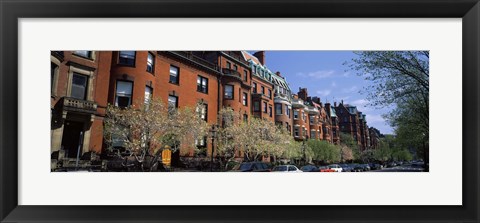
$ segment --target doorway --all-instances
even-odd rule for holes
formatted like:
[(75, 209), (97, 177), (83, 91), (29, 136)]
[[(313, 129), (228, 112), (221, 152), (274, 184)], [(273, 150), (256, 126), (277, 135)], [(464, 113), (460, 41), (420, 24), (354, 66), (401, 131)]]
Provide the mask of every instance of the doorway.
[(82, 154), (83, 148), (83, 137), (81, 140), (81, 135), (83, 136), (84, 122), (79, 122), (66, 120), (64, 124), (64, 127), (62, 139), (62, 147), (65, 151), (65, 157), (72, 158), (76, 158), (78, 149), (79, 145), (80, 147), (80, 157)]

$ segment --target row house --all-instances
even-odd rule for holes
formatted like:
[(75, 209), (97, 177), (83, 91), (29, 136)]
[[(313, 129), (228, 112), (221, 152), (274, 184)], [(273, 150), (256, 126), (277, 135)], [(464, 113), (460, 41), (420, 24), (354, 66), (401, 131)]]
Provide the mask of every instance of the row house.
[[(160, 99), (168, 104), (169, 108), (192, 107), (201, 102), (204, 106), (202, 111), (198, 111), (202, 118), (210, 124), (215, 124), (217, 120), (218, 102), (220, 91), (219, 83), (222, 73), (216, 64), (211, 63), (189, 52), (155, 51), (70, 51), (58, 52), (52, 51), (51, 55), (52, 71), (52, 87), (51, 106), (52, 110), (51, 145), (52, 152), (61, 150), (66, 152), (65, 157), (76, 157), (78, 149), (82, 153), (90, 151), (100, 153), (105, 146), (103, 142), (103, 119), (108, 104), (122, 107), (147, 105), (153, 98)], [(209, 152), (212, 145), (207, 145), (207, 139), (197, 142), (198, 146)], [(193, 155), (193, 150), (182, 151), (186, 156)], [(171, 158), (179, 157), (178, 153)]]
[[(365, 115), (358, 112), (354, 106), (341, 104), (332, 106), (328, 103), (323, 104), (318, 97), (309, 97), (306, 88), (300, 88), (298, 95), (293, 95), (287, 82), (280, 72), (271, 72), (266, 65), (265, 52), (261, 51), (251, 54), (245, 51), (51, 51), (51, 151), (64, 151), (66, 157), (72, 158), (89, 151), (100, 153), (106, 146), (103, 140), (103, 122), (108, 104), (122, 107), (147, 105), (153, 99), (159, 99), (167, 103), (169, 108), (192, 107), (199, 103), (204, 105), (199, 114), (211, 126), (219, 124), (217, 114), (222, 107), (229, 107), (241, 114), (244, 120), (255, 117), (272, 121), (286, 129), (298, 142), (310, 139), (325, 140), (336, 144), (340, 142), (339, 132), (349, 133), (365, 148), (379, 144), (377, 138), (367, 126)], [(209, 156), (213, 145), (205, 138), (196, 142), (205, 156)], [(173, 154), (172, 162), (180, 156), (193, 156), (193, 148), (181, 148), (180, 152)], [(122, 146), (116, 144), (107, 146)]]
[(274, 88), (272, 78), (275, 74), (268, 69), (265, 64), (265, 51), (259, 51), (252, 55), (246, 52), (242, 52), (242, 54), (249, 63), (252, 75), (251, 76), (251, 83), (252, 105), (253, 103), (252, 113), (254, 117), (269, 120), (273, 122), (275, 121), (274, 108), (274, 94), (273, 90)]
[(339, 137), (337, 133), (338, 125), (335, 118), (332, 119), (331, 105), (327, 102), (324, 106), (319, 97), (309, 97), (307, 88), (300, 88), (297, 96), (306, 102), (308, 113), (308, 119), (310, 124), (309, 129), (311, 138), (320, 140), (324, 140), (330, 143), (339, 143)]
[(101, 152), (103, 139), (103, 119), (107, 104), (108, 86), (109, 82), (110, 64), (112, 59), (111, 52), (77, 51), (51, 51), (50, 59), (51, 63), (51, 152), (61, 151), (64, 157), (73, 158), (88, 151)]
[(339, 123), (340, 131), (347, 134), (351, 135), (353, 139), (357, 142), (358, 146), (362, 146), (361, 141), (360, 122), (357, 109), (356, 106), (352, 106), (347, 104), (344, 104), (343, 101), (337, 106), (336, 102), (334, 102), (334, 106)]
[(359, 119), (360, 123), (359, 124), (360, 128), (360, 132), (362, 148), (365, 149), (369, 149), (370, 147), (369, 132), (367, 123), (366, 119), (366, 115), (361, 112), (358, 112)]
[(367, 130), (369, 130), (370, 142), (370, 147), (373, 149), (377, 149), (379, 146), (379, 142), (381, 137), (383, 137), (383, 136), (378, 129), (374, 128), (375, 127), (371, 127)]

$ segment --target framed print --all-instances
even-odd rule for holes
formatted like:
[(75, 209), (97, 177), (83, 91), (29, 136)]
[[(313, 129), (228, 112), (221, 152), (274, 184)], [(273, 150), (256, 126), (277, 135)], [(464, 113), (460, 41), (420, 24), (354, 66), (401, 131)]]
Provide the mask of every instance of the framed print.
[[(99, 221), (140, 222), (213, 222), (275, 222), (279, 221), (318, 222), (478, 222), (479, 178), (478, 127), (479, 23), (480, 6), (477, 0), (459, 1), (254, 1), (119, 1), (1, 1), (1, 110), (0, 115), (1, 193), (0, 214), (2, 222), (50, 221), (95, 222)], [(395, 101), (408, 91), (421, 92), (394, 109), (398, 122), (419, 116), (427, 128), (406, 124), (389, 131), (381, 115), (364, 106), (368, 98), (356, 98), (346, 94), (362, 88), (363, 78), (377, 80), (389, 72), (404, 72), (414, 79), (390, 79), (388, 90), (371, 91), (370, 102), (392, 95)], [(265, 171), (283, 172), (297, 172), (313, 170), (351, 173), (259, 173)], [(369, 63), (374, 58), (388, 58), (403, 63)], [(398, 143), (403, 138), (417, 139), (415, 146)], [(229, 129), (229, 118), (238, 121), (237, 127)], [(50, 80), (44, 75), (49, 69), (51, 74)], [(157, 97), (166, 102), (157, 104)]]

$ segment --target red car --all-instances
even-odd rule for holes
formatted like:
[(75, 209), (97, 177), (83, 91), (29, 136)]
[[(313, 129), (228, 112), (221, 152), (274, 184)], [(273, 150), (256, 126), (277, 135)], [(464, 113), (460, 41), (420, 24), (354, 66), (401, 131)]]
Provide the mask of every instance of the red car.
[(335, 170), (331, 169), (327, 166), (320, 166), (318, 167), (321, 173), (322, 172), (335, 172)]

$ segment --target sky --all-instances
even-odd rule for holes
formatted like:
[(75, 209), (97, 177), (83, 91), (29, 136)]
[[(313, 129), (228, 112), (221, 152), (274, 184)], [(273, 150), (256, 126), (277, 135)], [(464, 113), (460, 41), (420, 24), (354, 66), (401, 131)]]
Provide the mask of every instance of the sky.
[[(266, 66), (273, 72), (280, 71), (290, 85), (292, 92), (296, 94), (299, 90), (299, 87), (307, 88), (309, 96), (320, 96), (322, 103), (329, 102), (333, 105), (333, 101), (339, 103), (342, 99), (344, 103), (357, 106), (358, 110), (366, 114), (367, 124), (371, 127), (379, 129), (382, 134), (394, 134), (393, 128), (383, 119), (382, 115), (387, 113), (394, 107), (379, 109), (368, 105), (367, 94), (362, 92), (367, 85), (368, 87), (371, 83), (360, 76), (354, 71), (348, 69), (343, 63), (357, 56), (351, 51), (266, 51)], [(252, 53), (256, 51), (248, 51)]]

